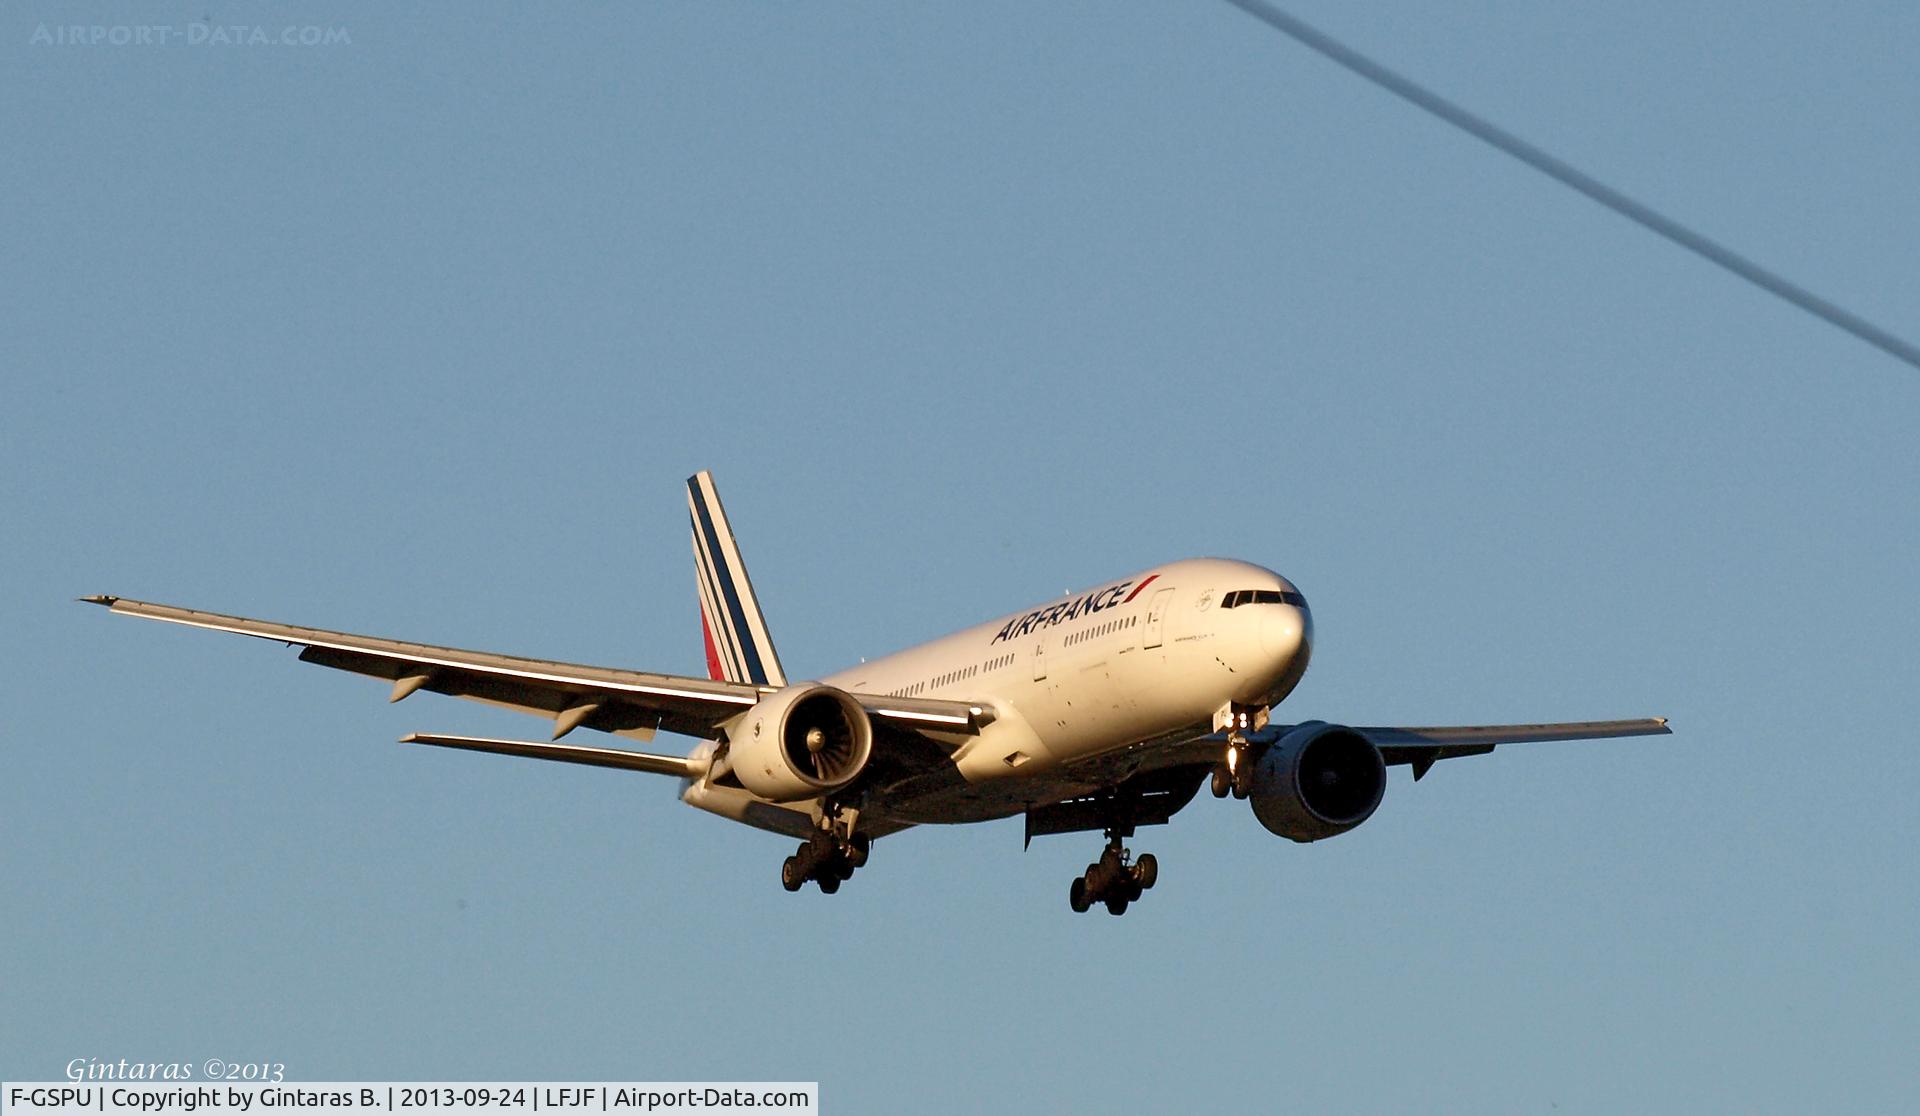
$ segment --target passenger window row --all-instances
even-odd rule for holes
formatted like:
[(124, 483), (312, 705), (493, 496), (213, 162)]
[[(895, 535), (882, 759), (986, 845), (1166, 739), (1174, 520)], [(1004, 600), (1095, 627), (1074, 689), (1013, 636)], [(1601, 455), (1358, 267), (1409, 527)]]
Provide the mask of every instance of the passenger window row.
[(1064, 642), (1069, 647), (1134, 625), (1136, 617), (1130, 617), (1109, 621), (1082, 632), (1069, 635)]
[(984, 663), (971, 666), (915, 683), (895, 692), (893, 696), (917, 696), (930, 688), (942, 686), (974, 677), (982, 672), (1000, 669), (1011, 665), (1015, 660), (1016, 655), (1009, 653), (990, 660)]

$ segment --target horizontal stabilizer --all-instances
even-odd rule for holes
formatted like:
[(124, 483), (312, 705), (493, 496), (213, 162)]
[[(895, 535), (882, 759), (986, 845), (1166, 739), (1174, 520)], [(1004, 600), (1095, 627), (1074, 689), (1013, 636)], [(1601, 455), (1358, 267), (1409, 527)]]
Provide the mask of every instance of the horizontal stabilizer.
[(421, 733), (414, 733), (401, 738), (400, 742), (421, 744), (629, 770), (687, 778), (699, 778), (705, 765), (682, 757), (621, 750), (540, 742)]

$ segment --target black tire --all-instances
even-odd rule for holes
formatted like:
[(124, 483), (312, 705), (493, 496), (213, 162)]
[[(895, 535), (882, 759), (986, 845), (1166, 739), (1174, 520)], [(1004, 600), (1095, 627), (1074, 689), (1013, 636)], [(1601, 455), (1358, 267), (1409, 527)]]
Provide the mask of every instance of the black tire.
[(783, 887), (789, 892), (797, 892), (805, 883), (805, 877), (800, 871), (800, 867), (797, 856), (789, 855), (782, 864), (781, 878)]
[(1225, 799), (1232, 791), (1232, 781), (1230, 775), (1224, 766), (1214, 767), (1211, 777), (1210, 788), (1213, 796), (1217, 799)]
[(1084, 878), (1075, 877), (1070, 887), (1070, 905), (1075, 913), (1085, 913), (1090, 909), (1091, 903), (1086, 891)]
[(863, 836), (856, 836), (850, 842), (846, 854), (847, 861), (854, 868), (864, 867), (868, 860), (870, 853), (870, 840)]
[(1248, 798), (1250, 791), (1249, 780), (1244, 777), (1233, 779), (1232, 796), (1236, 799), (1244, 800)]
[(832, 895), (838, 891), (842, 881), (840, 877), (832, 874), (820, 876), (817, 882), (823, 894)]
[(857, 866), (848, 858), (836, 858), (833, 863), (832, 872), (841, 880), (850, 880), (855, 871)]
[(1123, 915), (1128, 907), (1129, 900), (1121, 896), (1116, 896), (1105, 899), (1105, 906), (1110, 914), (1116, 916)]
[(1150, 853), (1144, 853), (1136, 860), (1133, 867), (1133, 877), (1138, 887), (1142, 890), (1151, 889), (1157, 880), (1157, 859)]

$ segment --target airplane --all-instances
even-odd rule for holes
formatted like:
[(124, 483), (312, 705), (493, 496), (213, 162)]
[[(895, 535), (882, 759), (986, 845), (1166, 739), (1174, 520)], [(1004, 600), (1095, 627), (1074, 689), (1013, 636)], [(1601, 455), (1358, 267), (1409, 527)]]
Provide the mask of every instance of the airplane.
[[(1069, 906), (1082, 914), (1096, 904), (1119, 916), (1158, 880), (1157, 860), (1125, 847), (1140, 826), (1165, 824), (1207, 784), (1215, 798), (1246, 799), (1260, 825), (1302, 844), (1343, 834), (1369, 819), (1382, 801), (1389, 766), (1407, 765), (1418, 782), (1438, 760), (1485, 754), (1503, 744), (1668, 734), (1667, 719), (1448, 727), (1358, 727), (1315, 720), (1284, 724), (1270, 719), (1307, 670), (1315, 632), (1309, 605), (1293, 582), (1267, 568), (1234, 559), (1194, 558), (1153, 566), (814, 680), (790, 681), (782, 666), (710, 473), (702, 470), (686, 482), (708, 678), (581, 665), (403, 642), (105, 596), (80, 598), (124, 615), (257, 637), (301, 647), (299, 659), (388, 681), (392, 703), (424, 690), (552, 718), (549, 741), (412, 733), (401, 742), (674, 776), (686, 805), (801, 842), (780, 868), (788, 892), (812, 882), (829, 895), (869, 860), (872, 842), (917, 825), (977, 822), (1024, 815), (1025, 837), (1098, 831), (1106, 848), (1069, 887)], [(582, 727), (644, 743), (663, 731), (700, 741), (683, 755), (558, 742)]]

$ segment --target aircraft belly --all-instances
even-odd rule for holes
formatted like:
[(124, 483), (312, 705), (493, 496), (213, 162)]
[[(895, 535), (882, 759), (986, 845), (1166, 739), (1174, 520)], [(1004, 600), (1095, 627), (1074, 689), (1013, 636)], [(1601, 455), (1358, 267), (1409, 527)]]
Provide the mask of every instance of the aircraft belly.
[(814, 823), (808, 803), (782, 804), (766, 802), (739, 788), (713, 786), (690, 780), (682, 780), (680, 797), (687, 805), (760, 829), (793, 837), (805, 838), (813, 831)]
[(993, 820), (1021, 814), (1033, 806), (1063, 800), (1090, 789), (1071, 779), (1039, 776), (1007, 778), (912, 796), (890, 796), (875, 808), (887, 817), (911, 824), (955, 824)]
[(1054, 720), (1040, 732), (1009, 704), (1002, 705), (1003, 717), (962, 752), (944, 774), (929, 773), (888, 786), (869, 807), (884, 816), (910, 824), (954, 824), (999, 819), (1094, 791), (1120, 780), (1136, 763), (1096, 763), (1099, 756), (1135, 752), (1142, 743), (1177, 735), (1182, 740), (1207, 729), (1206, 713), (1195, 716), (1191, 710), (1132, 711), (1132, 716), (1088, 715), (1089, 701), (1041, 705), (1043, 715), (1053, 714)]

